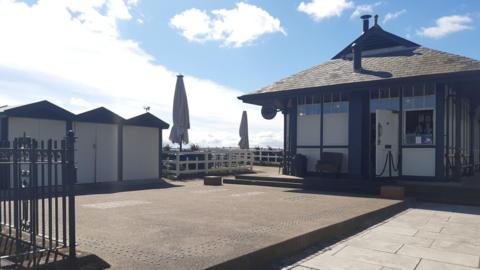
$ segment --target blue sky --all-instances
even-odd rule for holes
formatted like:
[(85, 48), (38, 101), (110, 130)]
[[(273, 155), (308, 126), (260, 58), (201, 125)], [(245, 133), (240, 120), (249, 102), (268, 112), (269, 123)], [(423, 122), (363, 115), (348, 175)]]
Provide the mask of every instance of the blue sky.
[(48, 99), (75, 112), (79, 112), (105, 105), (126, 118), (141, 113), (144, 105), (152, 106), (152, 112), (168, 122), (171, 121), (171, 108), (176, 73), (184, 73), (191, 109), (191, 141), (202, 145), (235, 146), (238, 140), (238, 129), (242, 109), (249, 112), (250, 132), (253, 145), (282, 145), (282, 121), (278, 117), (271, 121), (262, 120), (257, 107), (241, 104), (236, 97), (329, 59), (361, 33), (361, 22), (358, 16), (367, 13), (380, 15), (379, 24), (386, 30), (427, 47), (480, 59), (480, 0), (369, 1), (345, 0), (246, 1), (208, 0), (157, 1), (137, 0), (45, 0), (24, 2), (7, 0), (0, 0), (0, 104), (18, 104)]

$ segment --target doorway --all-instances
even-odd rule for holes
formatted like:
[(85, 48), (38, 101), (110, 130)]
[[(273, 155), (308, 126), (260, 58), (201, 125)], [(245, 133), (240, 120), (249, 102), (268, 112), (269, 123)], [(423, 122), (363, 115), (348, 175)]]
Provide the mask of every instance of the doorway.
[(371, 164), (374, 166), (375, 178), (390, 178), (399, 176), (398, 160), (399, 158), (399, 113), (391, 110), (376, 110), (371, 118), (372, 124), (372, 134), (371, 138), (372, 152)]

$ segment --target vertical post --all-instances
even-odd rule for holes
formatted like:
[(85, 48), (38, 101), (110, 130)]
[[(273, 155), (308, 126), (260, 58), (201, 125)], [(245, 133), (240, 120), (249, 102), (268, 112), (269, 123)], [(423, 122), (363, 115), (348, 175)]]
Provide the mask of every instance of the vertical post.
[(459, 89), (456, 89), (455, 106), (455, 174), (454, 178), (459, 179), (461, 176), (461, 140), (462, 118), (462, 106), (461, 93)]
[(436, 105), (435, 128), (435, 133), (434, 140), (436, 145), (436, 149), (435, 175), (438, 180), (445, 180), (445, 164), (444, 160), (445, 154), (445, 85), (438, 83), (435, 86), (436, 101)]
[(208, 155), (209, 150), (206, 150), (204, 154), (204, 159), (205, 173), (208, 174), (208, 169), (209, 163), (208, 158), (209, 160), (209, 153)]
[(19, 192), (20, 186), (20, 181), (19, 177), (20, 177), (19, 161), (21, 158), (21, 150), (19, 146), (19, 140), (14, 138), (13, 149), (13, 214), (15, 233), (15, 251), (17, 255), (21, 253), (21, 243), (20, 234), (21, 230), (20, 217), (20, 196)]
[(399, 177), (403, 177), (403, 145), (404, 137), (403, 139), (404, 129), (404, 123), (403, 125), (404, 120), (403, 99), (404, 94), (403, 87), (404, 86), (400, 87), (399, 88), (399, 131), (398, 152), (398, 173)]
[(176, 178), (178, 178), (180, 173), (180, 154), (181, 152), (180, 151), (175, 153), (176, 157)]
[(159, 162), (158, 166), (159, 166), (158, 170), (158, 174), (159, 174), (158, 178), (161, 179), (163, 175), (163, 140), (162, 135), (163, 129), (159, 128), (158, 130), (159, 134), (158, 142), (159, 146), (158, 152), (159, 156)]
[(67, 134), (66, 144), (67, 148), (67, 157), (66, 161), (67, 171), (68, 193), (69, 223), (69, 258), (72, 259), (76, 258), (76, 241), (75, 237), (76, 233), (75, 214), (75, 193), (76, 171), (74, 157), (74, 147), (75, 139), (73, 130), (70, 130)]
[(123, 181), (123, 154), (124, 156), (123, 149), (123, 130), (124, 128), (123, 123), (119, 123), (121, 124), (118, 124), (118, 128), (117, 133), (118, 131), (117, 138), (117, 157), (117, 173), (118, 181)]
[(474, 104), (472, 101), (470, 104), (470, 124), (469, 122), (470, 128), (470, 140), (469, 145), (470, 149), (469, 154), (470, 152), (470, 156), (469, 160), (471, 168), (469, 172), (470, 175), (473, 175), (475, 171), (475, 143), (474, 145), (475, 137), (475, 113), (476, 113)]
[(363, 140), (363, 131), (364, 121), (367, 121), (369, 119), (363, 119), (363, 110), (365, 106), (363, 101), (364, 99), (364, 92), (357, 91), (350, 94), (350, 101), (348, 117), (348, 173), (351, 178), (361, 179), (362, 175), (362, 162)]
[(38, 203), (37, 194), (38, 190), (37, 171), (37, 141), (33, 139), (30, 142), (31, 151), (30, 158), (30, 163), (31, 167), (30, 172), (31, 203), (30, 208), (30, 234), (34, 257), (33, 261), (33, 265), (36, 265), (36, 258), (37, 245), (36, 241), (38, 232), (37, 221), (38, 223)]

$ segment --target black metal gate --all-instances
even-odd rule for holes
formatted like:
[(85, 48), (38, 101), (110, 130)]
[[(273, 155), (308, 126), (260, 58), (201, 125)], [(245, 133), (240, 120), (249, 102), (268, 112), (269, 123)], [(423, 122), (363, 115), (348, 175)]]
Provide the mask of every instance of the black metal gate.
[(49, 251), (68, 250), (68, 256), (73, 259), (76, 255), (75, 246), (75, 199), (74, 186), (75, 180), (74, 153), (74, 134), (70, 130), (63, 141), (39, 141), (25, 136), (10, 142), (0, 142), (0, 253), (3, 259), (7, 258), (14, 263), (23, 264), (23, 260), (30, 260), (34, 266), (40, 262), (40, 254)]

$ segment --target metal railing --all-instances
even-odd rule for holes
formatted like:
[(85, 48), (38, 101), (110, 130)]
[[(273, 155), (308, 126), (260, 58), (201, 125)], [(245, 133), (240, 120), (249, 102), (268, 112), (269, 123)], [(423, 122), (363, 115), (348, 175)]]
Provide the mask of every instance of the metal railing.
[(1, 238), (12, 243), (13, 248), (8, 252), (2, 251), (2, 259), (8, 259), (18, 265), (22, 265), (26, 259), (35, 266), (40, 260), (42, 252), (57, 250), (61, 248), (69, 247), (69, 257), (76, 257), (75, 242), (75, 201), (74, 186), (75, 178), (74, 155), (74, 137), (73, 132), (69, 132), (66, 138), (60, 142), (51, 140), (45, 141), (39, 141), (27, 137), (17, 138), (12, 142), (4, 141), (0, 143), (0, 212)]
[(228, 148), (211, 148), (197, 151), (172, 151), (164, 152), (162, 156), (163, 170), (164, 174), (173, 176), (177, 178), (183, 176), (192, 176), (213, 174), (220, 173), (230, 173), (238, 171), (243, 171), (252, 170), (253, 162), (254, 158), (251, 150), (247, 150)]

